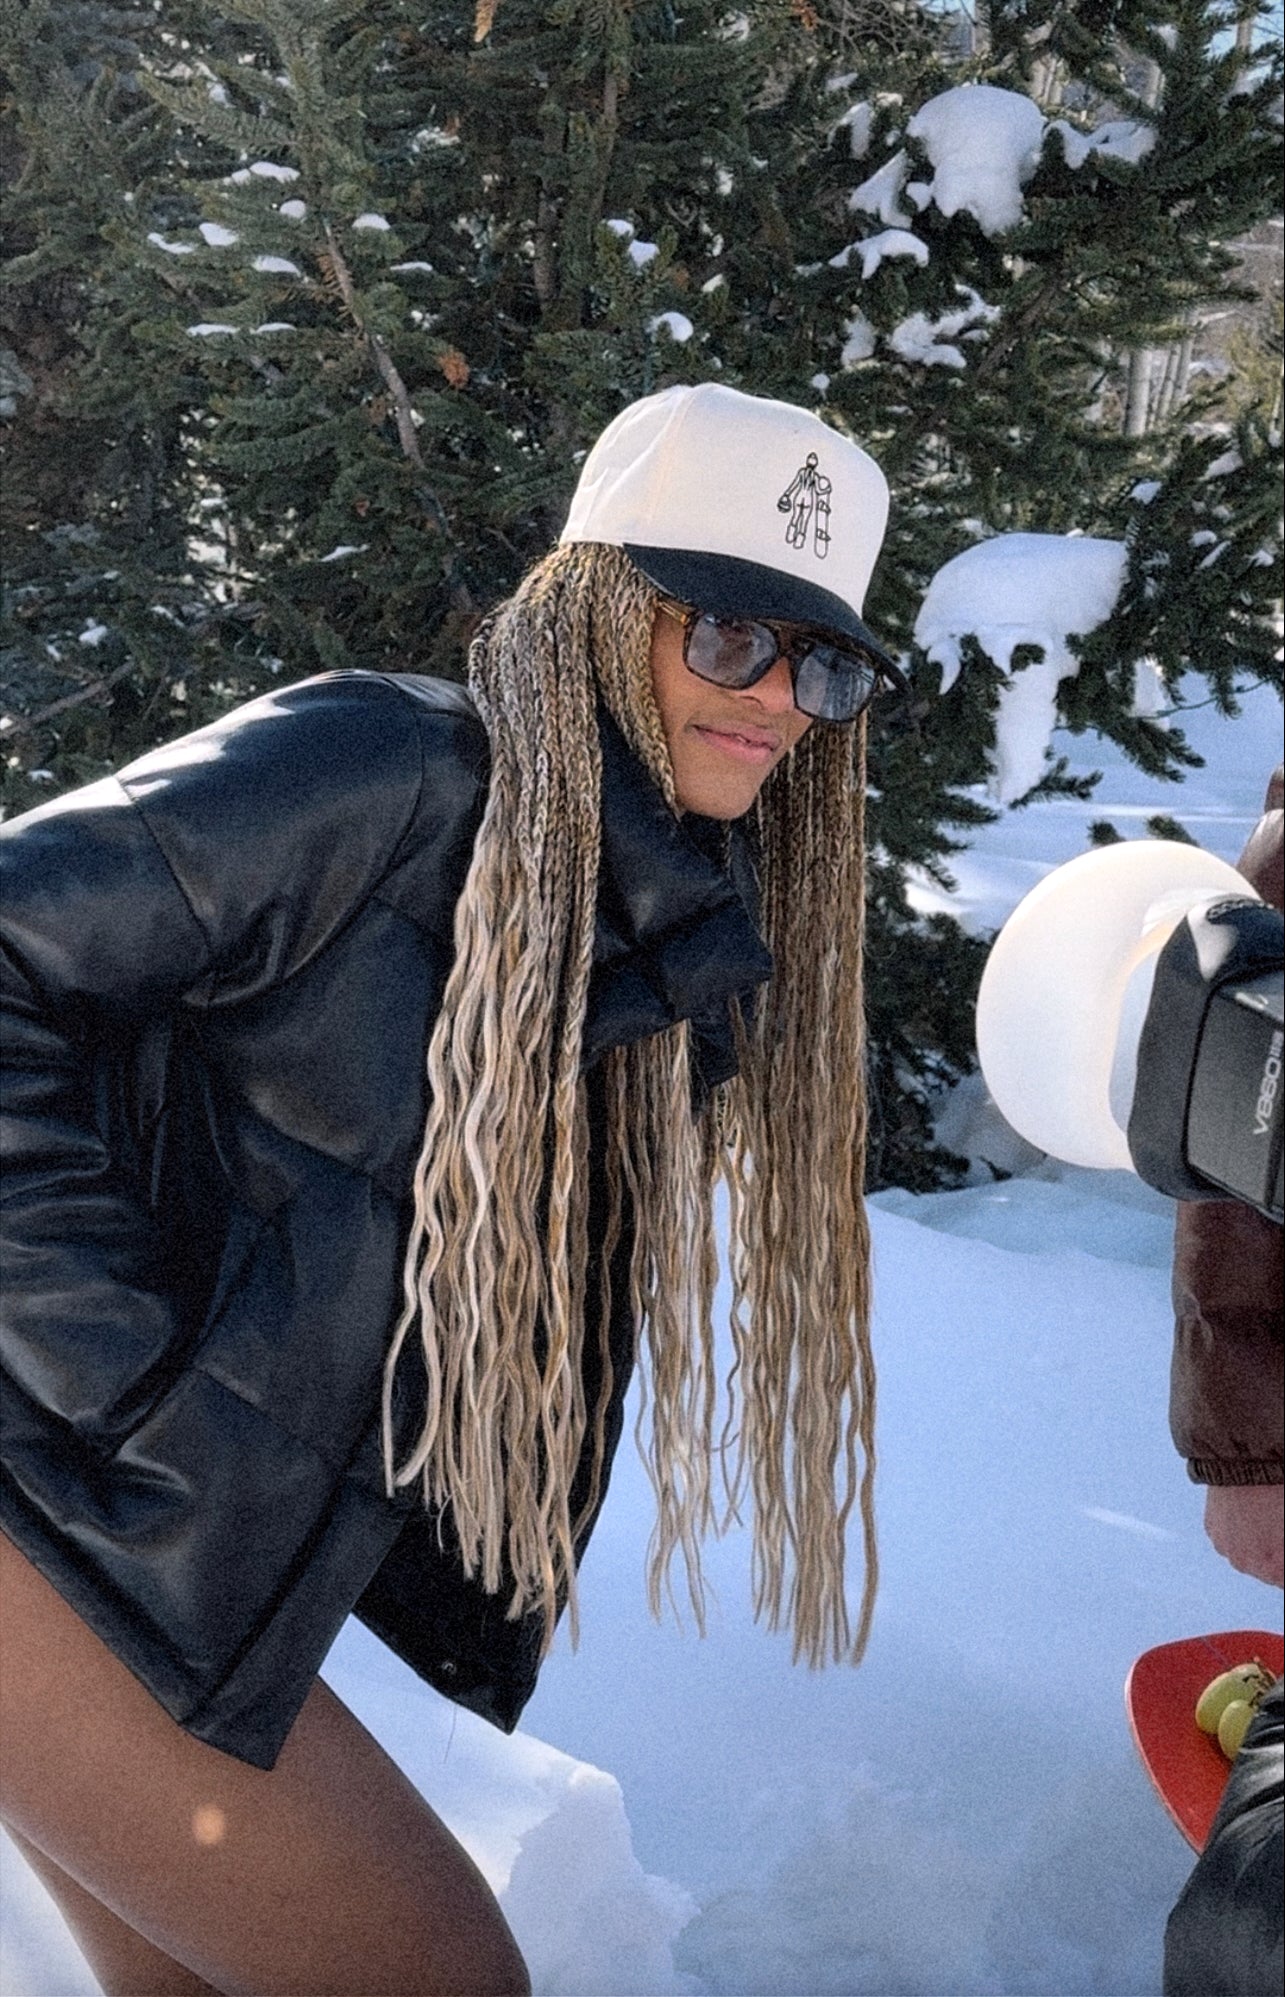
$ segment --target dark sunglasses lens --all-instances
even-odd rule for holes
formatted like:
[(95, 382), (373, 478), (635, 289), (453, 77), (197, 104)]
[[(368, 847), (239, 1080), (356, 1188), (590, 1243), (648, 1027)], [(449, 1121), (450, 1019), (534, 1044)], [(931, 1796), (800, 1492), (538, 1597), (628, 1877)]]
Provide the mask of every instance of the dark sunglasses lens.
[(761, 678), (777, 657), (777, 640), (766, 626), (739, 619), (723, 618), (707, 613), (696, 618), (690, 626), (685, 653), (687, 666), (699, 676), (715, 684), (736, 689), (747, 688)]
[(795, 701), (801, 711), (816, 719), (833, 722), (852, 721), (866, 708), (878, 687), (880, 676), (874, 662), (848, 651), (825, 645), (817, 645), (808, 650), (799, 661), (795, 674)]

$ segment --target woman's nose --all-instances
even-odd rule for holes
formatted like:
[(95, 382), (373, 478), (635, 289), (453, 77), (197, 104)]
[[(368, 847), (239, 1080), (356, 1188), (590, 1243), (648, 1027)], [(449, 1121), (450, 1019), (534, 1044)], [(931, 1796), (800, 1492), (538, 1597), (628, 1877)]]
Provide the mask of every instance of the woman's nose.
[(765, 710), (772, 713), (783, 713), (791, 711), (795, 705), (792, 667), (786, 653), (779, 653), (769, 670), (747, 692), (750, 697), (758, 701)]

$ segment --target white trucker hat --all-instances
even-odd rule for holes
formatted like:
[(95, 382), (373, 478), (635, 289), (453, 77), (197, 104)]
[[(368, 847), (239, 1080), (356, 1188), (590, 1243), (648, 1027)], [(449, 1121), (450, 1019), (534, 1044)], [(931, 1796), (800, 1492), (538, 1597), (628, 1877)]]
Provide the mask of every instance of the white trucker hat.
[(811, 413), (790, 404), (710, 383), (673, 387), (628, 405), (606, 428), (586, 457), (561, 541), (618, 545), (661, 591), (707, 612), (813, 624), (858, 641), (880, 656), (895, 679), (903, 677), (861, 619), (864, 596), (883, 538), (890, 500), (884, 475), (869, 455)]

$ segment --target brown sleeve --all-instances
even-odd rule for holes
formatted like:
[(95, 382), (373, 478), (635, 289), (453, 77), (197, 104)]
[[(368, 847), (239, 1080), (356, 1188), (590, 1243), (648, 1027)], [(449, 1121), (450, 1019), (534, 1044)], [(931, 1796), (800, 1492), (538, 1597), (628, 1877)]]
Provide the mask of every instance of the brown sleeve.
[[(1178, 1205), (1173, 1280), (1175, 1335), (1171, 1380), (1170, 1418), (1172, 1437), (1194, 1480), (1206, 1484), (1273, 1484), (1285, 1481), (1282, 1339), (1282, 1229), (1247, 1207), (1232, 1201)], [(1276, 770), (1268, 791), (1265, 811), (1238, 864), (1256, 890), (1279, 910), (1285, 902), (1282, 771)]]

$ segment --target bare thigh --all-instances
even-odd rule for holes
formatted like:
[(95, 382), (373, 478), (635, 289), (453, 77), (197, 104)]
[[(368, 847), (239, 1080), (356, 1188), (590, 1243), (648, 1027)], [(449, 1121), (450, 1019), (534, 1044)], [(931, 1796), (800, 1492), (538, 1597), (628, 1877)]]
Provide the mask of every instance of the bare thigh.
[(106, 1997), (220, 1997), (214, 1988), (142, 1937), (9, 1826), (5, 1834), (48, 1889)]
[(254, 1769), (187, 1736), (7, 1540), (0, 1537), (0, 1818), (132, 1931), (225, 1997), (521, 1997), (529, 1987), (524, 1965), (492, 1894), (466, 1853), (382, 1749), (322, 1682), (315, 1683), (272, 1772)]

